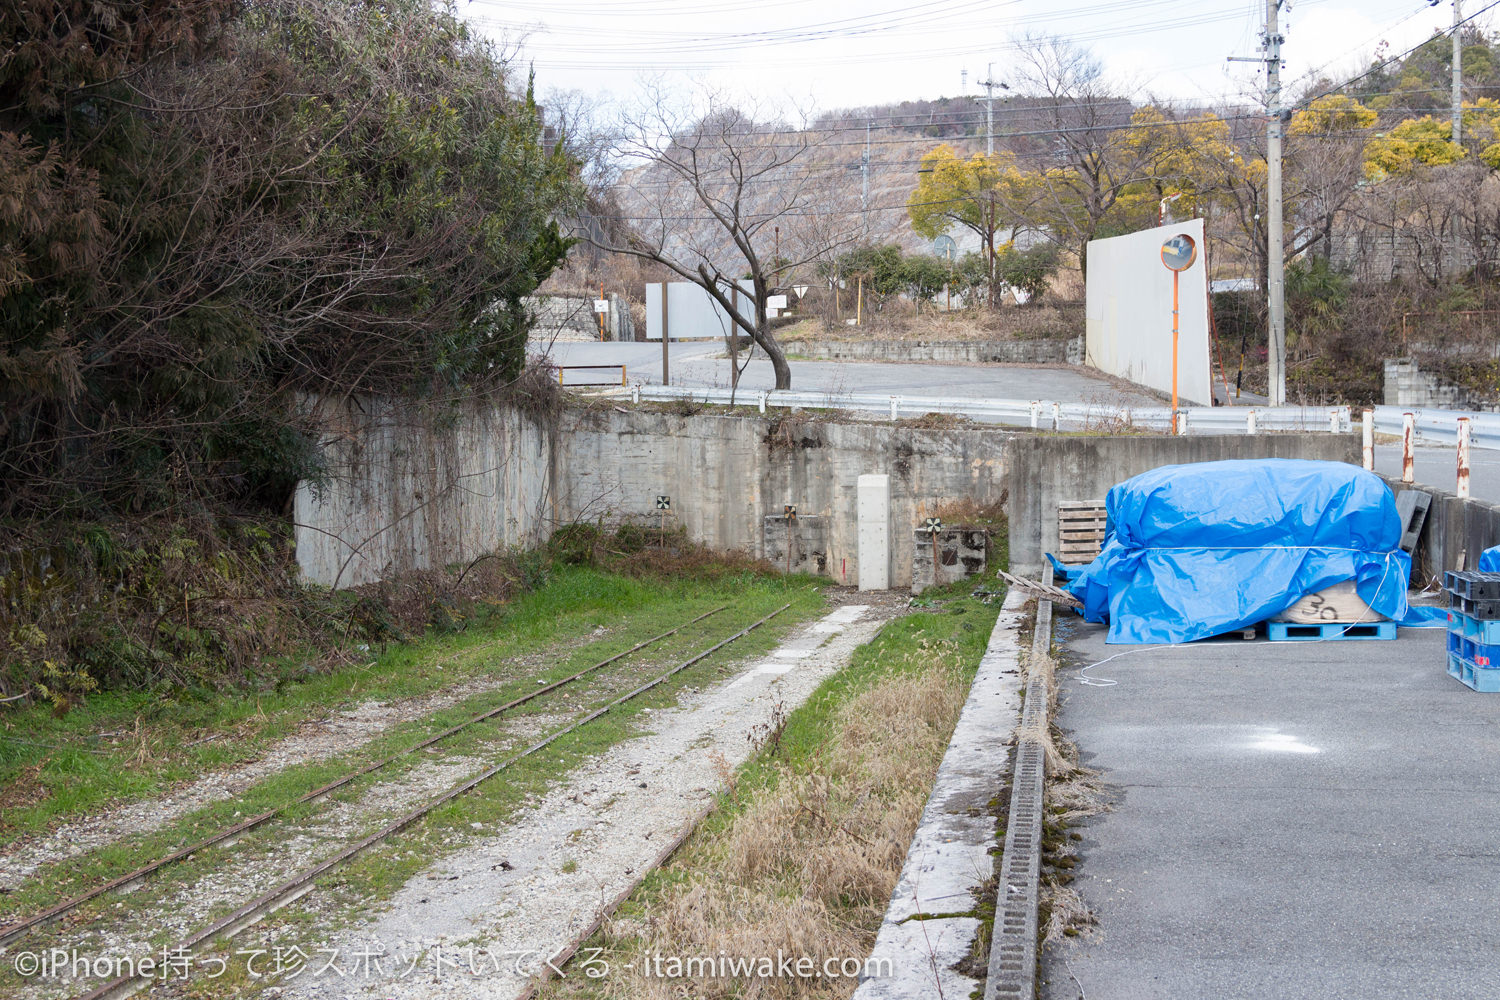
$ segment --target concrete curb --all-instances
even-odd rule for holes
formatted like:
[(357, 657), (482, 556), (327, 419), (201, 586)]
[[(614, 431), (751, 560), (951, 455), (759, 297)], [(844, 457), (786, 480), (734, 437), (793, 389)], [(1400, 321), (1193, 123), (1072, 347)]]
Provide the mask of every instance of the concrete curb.
[[(1037, 972), (1038, 907), (1045, 766), (1042, 748), (1035, 740), (1018, 738), (1009, 816), (999, 874), (995, 920), (984, 1000), (1034, 1000)], [(1033, 669), (1027, 687), (1021, 725), (1022, 730), (1045, 730), (1048, 724), (1048, 695), (1046, 677)], [(1030, 662), (1034, 665), (1050, 652), (1052, 603), (1039, 600)], [(1052, 582), (1050, 570), (1045, 581)]]
[(1020, 610), (1026, 596), (1015, 590), (1008, 592), (938, 774), (870, 957), (869, 969), (891, 968), (891, 975), (864, 980), (854, 994), (855, 1000), (908, 1000), (968, 997), (978, 982), (952, 968), (969, 954), (981, 922), (968, 914), (975, 904), (974, 892), (993, 871), (994, 819), (989, 805), (1004, 786), (1008, 768), (1008, 752), (1019, 702), (1019, 631), (1025, 617)]

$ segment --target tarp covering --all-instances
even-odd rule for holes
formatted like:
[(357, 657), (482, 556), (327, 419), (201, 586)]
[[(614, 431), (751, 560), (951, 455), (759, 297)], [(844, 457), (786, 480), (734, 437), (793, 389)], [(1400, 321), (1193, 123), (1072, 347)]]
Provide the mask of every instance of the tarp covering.
[(1478, 570), (1482, 572), (1500, 572), (1500, 546), (1493, 546), (1483, 550), (1479, 556), (1478, 565)]
[(1106, 498), (1107, 532), (1100, 556), (1073, 579), (1069, 590), (1083, 602), (1086, 620), (1109, 622), (1109, 643), (1172, 643), (1192, 641), (1264, 621), (1311, 593), (1352, 578), (1359, 596), (1376, 612), (1404, 625), (1440, 624), (1442, 609), (1409, 608), (1406, 597), (1411, 558), (1399, 548), (1402, 529), (1391, 491), (1379, 477), (1351, 464), (1270, 458), (1160, 467), (1112, 487)]

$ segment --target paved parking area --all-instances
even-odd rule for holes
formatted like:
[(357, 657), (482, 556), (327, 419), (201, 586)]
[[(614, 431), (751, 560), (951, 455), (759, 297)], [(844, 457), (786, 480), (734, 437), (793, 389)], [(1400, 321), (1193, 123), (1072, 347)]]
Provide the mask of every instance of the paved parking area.
[[(1086, 822), (1075, 886), (1098, 912), (1099, 929), (1045, 954), (1043, 997), (1095, 1000), (1357, 998), (1500, 998), (1496, 951), (1500, 909), (1500, 695), (1475, 694), (1445, 674), (1443, 630), (1404, 630), (1397, 641), (1199, 643), (1171, 648), (1105, 646), (1103, 628), (1074, 618), (1061, 623), (1060, 720), (1111, 790), (1113, 809)], [(1086, 670), (1095, 687), (1080, 684), (1080, 669), (1126, 650), (1130, 653)]]
[[(953, 365), (791, 360), (794, 389), (831, 392), (908, 394), (957, 398), (1045, 399), (1093, 403), (1103, 406), (1132, 405), (1159, 406), (1161, 401), (1144, 392), (1120, 388), (1119, 384), (1072, 366)], [(661, 382), (661, 344), (558, 342), (550, 346), (550, 355), (557, 364), (626, 364), (631, 381)], [(671, 344), (670, 377), (673, 385), (728, 387), (731, 382), (729, 362), (719, 341)], [(741, 377), (740, 387), (752, 392), (773, 387), (774, 379), (769, 361), (753, 360)]]

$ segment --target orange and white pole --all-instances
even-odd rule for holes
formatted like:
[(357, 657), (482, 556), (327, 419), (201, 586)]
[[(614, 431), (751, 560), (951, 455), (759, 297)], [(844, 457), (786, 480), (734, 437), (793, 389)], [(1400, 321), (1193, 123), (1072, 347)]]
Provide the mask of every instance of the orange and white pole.
[(1175, 428), (1179, 408), (1178, 385), (1179, 303), (1179, 271), (1174, 269), (1172, 273), (1173, 277), (1173, 299), (1172, 316), (1173, 320), (1172, 335), (1172, 407), (1173, 419)]
[(1470, 417), (1459, 417), (1457, 421), (1457, 478), (1456, 493), (1459, 498), (1468, 498), (1470, 494)]

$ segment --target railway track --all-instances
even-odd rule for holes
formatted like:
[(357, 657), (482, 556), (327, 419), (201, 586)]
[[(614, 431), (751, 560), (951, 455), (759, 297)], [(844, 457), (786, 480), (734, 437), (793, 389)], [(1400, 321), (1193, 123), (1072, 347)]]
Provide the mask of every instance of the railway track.
[[(765, 624), (791, 606), (787, 604), (650, 679), (571, 720), (567, 724), (403, 814), (327, 858), (289, 878), (267, 892), (181, 939), (169, 948), (175, 954), (193, 954), (207, 942), (229, 938), (251, 926), (270, 913), (312, 892), (317, 879), (343, 866), (376, 845), (385, 842), (440, 807), (477, 788), (519, 762), (658, 686)], [(725, 610), (726, 606), (715, 609), (576, 672), (441, 731), (396, 754), (363, 766), (294, 800), (219, 831), (191, 845), (1, 929), (0, 946), (18, 940), (28, 932), (61, 919), (92, 900), (140, 882), (207, 847), (225, 845), (301, 805), (325, 797), (364, 776), (376, 772), (456, 734), (579, 681), (605, 667)], [(79, 1000), (93, 1000), (129, 996), (151, 980), (147, 977), (125, 975), (83, 995)]]
[(229, 844), (239, 837), (280, 817), (295, 808), (324, 798), (361, 778), (381, 770), (464, 731), (574, 683), (607, 666), (659, 642), (726, 609), (725, 604), (671, 629), (641, 641), (628, 649), (441, 731), (408, 748), (350, 772), (291, 801), (248, 818), (161, 858), (0, 929), (0, 948), (6, 947), (34, 929), (53, 923), (87, 903), (107, 894), (130, 888), (166, 868), (210, 847)]

